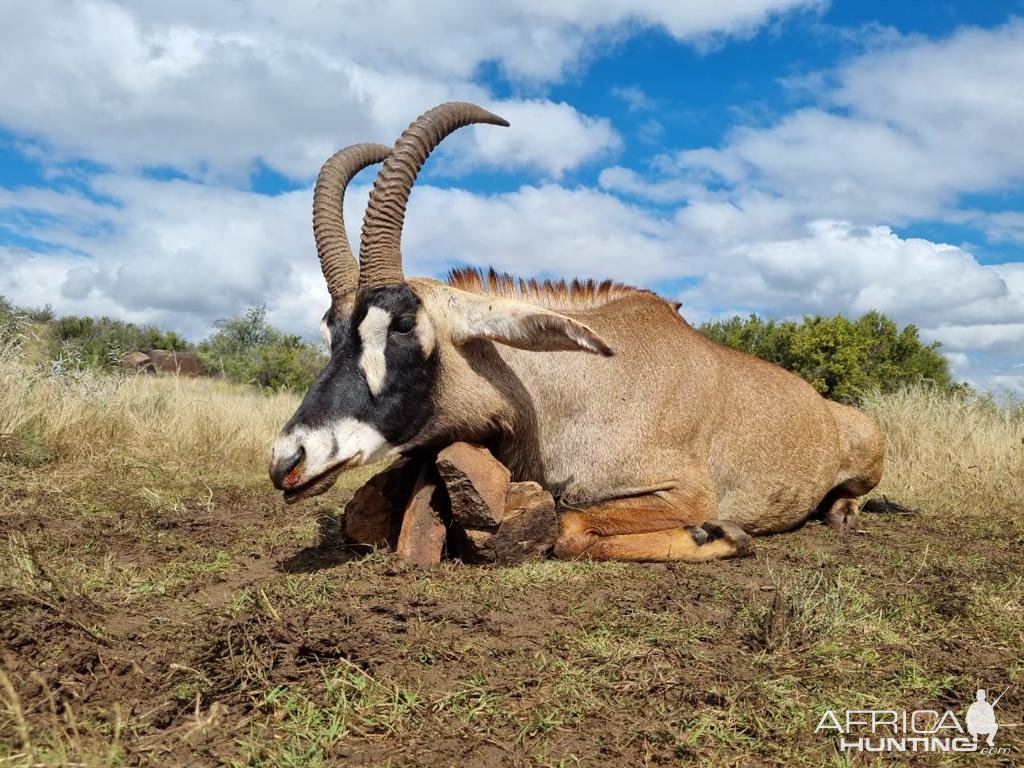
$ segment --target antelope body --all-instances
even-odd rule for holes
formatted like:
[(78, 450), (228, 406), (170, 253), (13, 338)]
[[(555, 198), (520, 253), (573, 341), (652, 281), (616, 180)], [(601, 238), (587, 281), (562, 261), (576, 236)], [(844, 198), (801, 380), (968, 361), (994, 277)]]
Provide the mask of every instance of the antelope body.
[[(403, 276), (399, 243), (405, 207), (415, 177), (430, 151), (447, 133), (471, 122), (506, 123), (474, 105), (448, 103), (416, 120), (392, 148), (360, 144), (336, 154), (322, 169), (314, 201), (314, 231), (333, 302), (323, 326), (332, 357), (275, 443), (270, 471), (274, 483), (290, 502), (327, 490), (341, 470), (392, 455), (464, 440), (484, 443), (509, 467), (515, 480), (535, 480), (552, 493), (562, 506), (556, 556), (629, 560), (702, 560), (750, 553), (750, 535), (792, 530), (817, 513), (837, 527), (856, 527), (858, 497), (878, 485), (883, 466), (883, 444), (877, 426), (860, 411), (823, 399), (806, 382), (776, 366), (712, 343), (687, 324), (675, 306), (652, 293), (612, 283), (540, 283), (468, 270), (455, 271), (447, 282)], [(363, 166), (384, 160), (364, 220), (359, 267), (351, 256), (341, 219), (341, 201), (347, 181)]]

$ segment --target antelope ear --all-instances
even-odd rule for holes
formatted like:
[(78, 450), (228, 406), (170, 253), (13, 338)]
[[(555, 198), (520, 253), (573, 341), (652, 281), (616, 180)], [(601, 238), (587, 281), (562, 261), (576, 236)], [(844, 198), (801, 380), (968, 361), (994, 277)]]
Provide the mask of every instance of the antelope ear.
[(582, 351), (608, 356), (615, 354), (608, 345), (589, 327), (564, 315), (516, 300), (490, 296), (478, 296), (458, 290), (458, 296), (449, 295), (448, 308), (452, 341), (458, 345), (475, 338), (483, 338), (512, 347), (530, 351)]

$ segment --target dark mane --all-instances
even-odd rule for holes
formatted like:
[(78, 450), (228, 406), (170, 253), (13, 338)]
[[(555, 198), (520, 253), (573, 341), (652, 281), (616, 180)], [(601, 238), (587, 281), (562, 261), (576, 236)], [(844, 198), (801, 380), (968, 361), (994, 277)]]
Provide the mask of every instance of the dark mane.
[(575, 279), (570, 282), (563, 280), (543, 280), (519, 278), (490, 269), (486, 272), (472, 268), (458, 268), (450, 271), (446, 282), (453, 287), (480, 294), (523, 300), (549, 309), (562, 310), (581, 309), (598, 307), (627, 296), (643, 295), (657, 297), (653, 292), (609, 280), (600, 281)]

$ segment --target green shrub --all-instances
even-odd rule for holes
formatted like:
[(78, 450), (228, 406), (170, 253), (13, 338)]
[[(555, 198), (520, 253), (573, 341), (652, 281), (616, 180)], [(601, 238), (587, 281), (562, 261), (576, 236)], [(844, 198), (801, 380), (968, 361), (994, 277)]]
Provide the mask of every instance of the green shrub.
[(939, 351), (940, 343), (926, 344), (919, 339), (917, 327), (908, 324), (901, 331), (894, 322), (881, 313), (873, 311), (854, 321), (844, 317), (806, 316), (802, 322), (764, 320), (754, 315), (744, 319), (737, 316), (727, 320), (705, 323), (699, 329), (704, 335), (725, 346), (740, 350), (777, 364), (799, 375), (825, 396), (840, 401), (857, 401), (864, 392), (876, 389), (887, 394), (920, 382), (928, 382), (946, 391), (965, 388), (953, 381), (946, 358)]
[(107, 317), (95, 318), (89, 317), (68, 316), (52, 321), (49, 326), (47, 353), (49, 358), (71, 367), (85, 369), (113, 370), (119, 367), (122, 356), (127, 352), (157, 349), (187, 351), (192, 347), (185, 339), (173, 331), (165, 331), (152, 326), (140, 327), (133, 324)]
[(252, 384), (275, 391), (284, 390), (301, 391), (308, 387), (326, 363), (326, 358), (317, 346), (304, 342), (297, 336), (283, 333), (269, 324), (266, 318), (266, 309), (263, 305), (249, 308), (242, 316), (217, 321), (214, 334), (199, 344), (197, 350), (206, 372), (212, 375), (222, 375), (230, 381)]

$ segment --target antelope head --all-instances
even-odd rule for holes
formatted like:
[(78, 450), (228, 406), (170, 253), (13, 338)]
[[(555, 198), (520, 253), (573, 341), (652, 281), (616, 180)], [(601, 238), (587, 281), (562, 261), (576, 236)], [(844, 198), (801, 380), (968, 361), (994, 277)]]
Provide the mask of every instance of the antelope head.
[[(477, 106), (458, 102), (443, 104), (423, 114), (408, 127), (391, 150), (377, 145), (355, 145), (335, 154), (320, 173), (314, 197), (314, 227), (320, 259), (333, 302), (321, 325), (331, 358), (273, 444), (269, 475), (289, 503), (327, 491), (341, 471), (406, 451), (442, 434), (449, 439), (466, 439), (458, 432), (477, 428), (493, 418), (494, 398), (487, 395), (488, 388), (465, 361), (460, 349), (479, 339), (534, 351), (577, 350), (606, 355), (612, 352), (590, 328), (566, 316), (519, 300), (478, 294), (428, 279), (404, 278), (400, 243), (407, 202), (415, 179), (429, 154), (451, 131), (476, 122), (508, 127), (507, 121)], [(349, 248), (340, 212), (345, 185), (358, 170), (383, 159), (363, 221), (358, 268)]]

